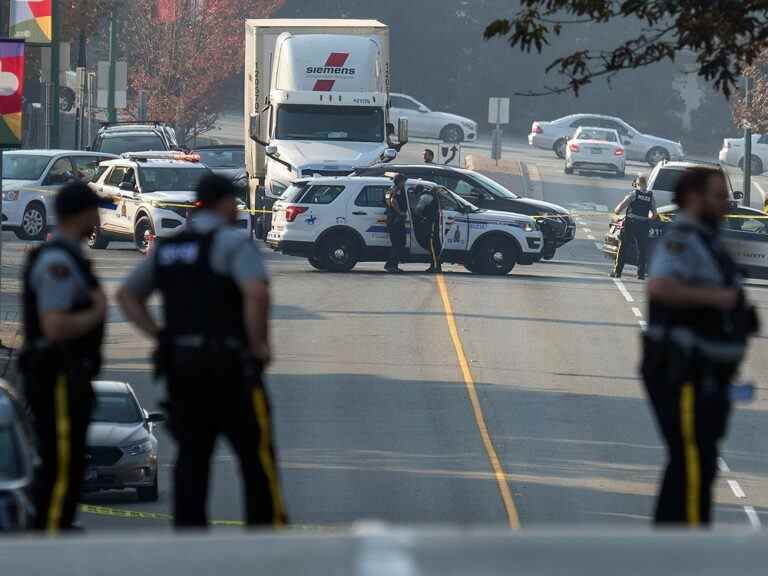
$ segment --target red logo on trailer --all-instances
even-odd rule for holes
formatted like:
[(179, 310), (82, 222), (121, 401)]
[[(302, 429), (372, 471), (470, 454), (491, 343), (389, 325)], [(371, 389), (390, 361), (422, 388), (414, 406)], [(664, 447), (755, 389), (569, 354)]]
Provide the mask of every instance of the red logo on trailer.
[[(329, 55), (324, 65), (315, 67), (311, 66), (306, 68), (307, 75), (327, 76), (342, 77), (353, 77), (356, 73), (356, 68), (344, 67), (349, 57), (349, 53), (334, 52)], [(332, 91), (336, 78), (318, 78), (313, 87), (313, 91)]]

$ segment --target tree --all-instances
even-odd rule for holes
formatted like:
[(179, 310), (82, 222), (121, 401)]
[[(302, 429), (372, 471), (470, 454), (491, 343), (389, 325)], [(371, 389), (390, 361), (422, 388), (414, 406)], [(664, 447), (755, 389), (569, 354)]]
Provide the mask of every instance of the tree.
[(764, 51), (753, 65), (745, 67), (743, 71), (744, 75), (750, 79), (751, 106), (747, 106), (745, 95), (741, 95), (733, 101), (732, 107), (734, 123), (738, 126), (749, 125), (754, 132), (761, 133), (768, 133), (768, 73), (768, 51)]
[(567, 78), (564, 85), (549, 87), (542, 93), (577, 92), (596, 78), (613, 76), (622, 71), (639, 68), (664, 61), (671, 61), (682, 52), (694, 54), (699, 74), (727, 97), (731, 95), (743, 70), (754, 62), (768, 44), (768, 0), (520, 0), (520, 7), (514, 18), (494, 20), (485, 30), (484, 38), (506, 37), (509, 44), (529, 53), (533, 49), (539, 52), (555, 37), (562, 35), (569, 26), (591, 24), (590, 35), (599, 37), (598, 25), (621, 20), (629, 30), (636, 29), (637, 33), (617, 45), (607, 49), (581, 48), (556, 59), (547, 66), (547, 71), (556, 70)]
[[(244, 18), (266, 18), (281, 4), (283, 0), (183, 0), (170, 10), (164, 5), (162, 17), (157, 14), (158, 0), (133, 0), (122, 17), (121, 35), (124, 39), (130, 69), (129, 74), (131, 92), (142, 90), (148, 95), (148, 111), (151, 118), (174, 124), (181, 144), (212, 128), (222, 108), (226, 79), (242, 69), (244, 58)], [(132, 108), (136, 107), (135, 97)]]
[(100, 22), (106, 18), (115, 0), (62, 0), (60, 4), (59, 11), (61, 22), (60, 28), (62, 39), (71, 41), (76, 40), (81, 32), (86, 34), (98, 30)]

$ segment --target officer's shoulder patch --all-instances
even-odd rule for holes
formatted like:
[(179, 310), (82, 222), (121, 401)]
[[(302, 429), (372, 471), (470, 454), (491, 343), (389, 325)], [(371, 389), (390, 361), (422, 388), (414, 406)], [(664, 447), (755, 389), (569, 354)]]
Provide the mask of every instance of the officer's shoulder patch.
[(49, 275), (55, 279), (62, 280), (69, 278), (71, 274), (70, 268), (65, 264), (58, 262), (50, 263), (47, 268)]

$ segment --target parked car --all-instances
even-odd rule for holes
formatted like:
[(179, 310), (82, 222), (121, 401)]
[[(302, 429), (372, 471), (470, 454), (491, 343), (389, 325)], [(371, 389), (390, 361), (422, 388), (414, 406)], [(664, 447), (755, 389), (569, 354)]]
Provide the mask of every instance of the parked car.
[(191, 152), (200, 155), (200, 162), (204, 164), (214, 172), (228, 178), (235, 184), (239, 191), (240, 197), (243, 201), (247, 201), (248, 185), (247, 176), (245, 170), (245, 147), (240, 145), (212, 145), (208, 146), (199, 146)]
[(135, 489), (140, 501), (156, 501), (159, 497), (158, 474), (158, 441), (155, 435), (156, 425), (165, 420), (164, 414), (157, 412), (150, 413), (142, 408), (130, 384), (124, 382), (106, 381), (94, 381), (95, 405), (87, 435), (86, 464), (83, 488), (85, 492), (121, 489)]
[(642, 133), (621, 119), (616, 117), (593, 114), (574, 114), (550, 122), (540, 121), (534, 121), (528, 138), (529, 144), (534, 147), (553, 150), (559, 158), (564, 159), (566, 154), (566, 144), (578, 128), (584, 126), (606, 128), (616, 130), (620, 137), (621, 143), (625, 149), (627, 160), (648, 162), (652, 166), (663, 160), (680, 160), (685, 156), (681, 143)]
[(720, 164), (716, 163), (693, 161), (664, 161), (657, 164), (649, 173), (647, 189), (653, 192), (656, 203), (659, 206), (671, 203), (674, 190), (678, 180), (685, 170), (696, 167), (703, 168), (707, 168), (721, 173), (725, 180), (728, 188), (729, 194), (735, 201), (741, 198), (741, 192), (734, 191), (728, 174)]
[[(745, 139), (743, 138), (724, 138), (723, 145), (719, 153), (719, 160), (724, 164), (738, 167), (743, 169), (745, 156)], [(758, 175), (763, 173), (768, 165), (768, 134), (753, 134), (751, 139), (752, 143), (751, 158), (751, 171), (753, 175)]]
[(2, 228), (13, 232), (21, 239), (36, 240), (43, 239), (49, 229), (55, 225), (55, 216), (52, 203), (54, 195), (59, 186), (72, 179), (78, 178), (87, 182), (96, 176), (100, 162), (116, 156), (109, 154), (72, 150), (10, 150), (3, 153), (3, 187)]
[(422, 103), (410, 96), (399, 93), (390, 93), (390, 121), (396, 126), (400, 118), (406, 118), (408, 122), (408, 131), (410, 137), (434, 138), (449, 142), (475, 141), (477, 137), (478, 126), (475, 121), (461, 116), (449, 113), (432, 111)]
[(566, 151), (565, 166), (564, 170), (566, 174), (572, 174), (576, 171), (594, 171), (611, 172), (621, 177), (625, 176), (625, 150), (620, 142), (617, 130), (591, 127), (580, 127), (568, 142)]
[(573, 239), (575, 235), (575, 223), (568, 210), (558, 205), (530, 198), (522, 197), (512, 192), (494, 180), (478, 172), (449, 166), (418, 164), (413, 165), (379, 164), (374, 166), (358, 169), (353, 175), (368, 176), (383, 176), (389, 173), (401, 173), (410, 179), (420, 179), (434, 182), (451, 190), (475, 206), (484, 209), (528, 215), (536, 218), (544, 236), (544, 245), (541, 258), (547, 260), (553, 258), (557, 249)]
[(21, 531), (31, 527), (33, 508), (31, 502), (31, 490), (34, 467), (36, 466), (37, 458), (33, 445), (32, 437), (25, 420), (25, 413), (16, 395), (6, 381), (0, 379), (0, 532)]
[(128, 152), (161, 151), (178, 150), (179, 148), (174, 128), (162, 122), (117, 122), (115, 123), (104, 123), (99, 130), (91, 147), (92, 151), (103, 152), (118, 155)]

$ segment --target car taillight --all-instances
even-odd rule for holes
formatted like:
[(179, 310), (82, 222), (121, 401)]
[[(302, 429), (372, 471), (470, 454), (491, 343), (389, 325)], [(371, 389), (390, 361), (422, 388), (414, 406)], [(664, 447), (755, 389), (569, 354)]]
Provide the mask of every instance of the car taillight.
[(297, 216), (307, 211), (308, 207), (298, 206), (288, 206), (285, 210), (285, 216), (287, 222), (293, 222)]
[(541, 126), (537, 123), (533, 123), (532, 128), (532, 132), (538, 134), (539, 134), (543, 133), (543, 130)]
[(576, 143), (570, 143), (569, 147), (572, 152), (578, 152), (580, 148), (578, 144)]
[(727, 141), (725, 142), (724, 143), (724, 148), (726, 149), (730, 149), (731, 147), (731, 143)]
[(623, 148), (616, 148), (614, 151), (614, 155), (617, 156), (623, 156), (625, 152)]

